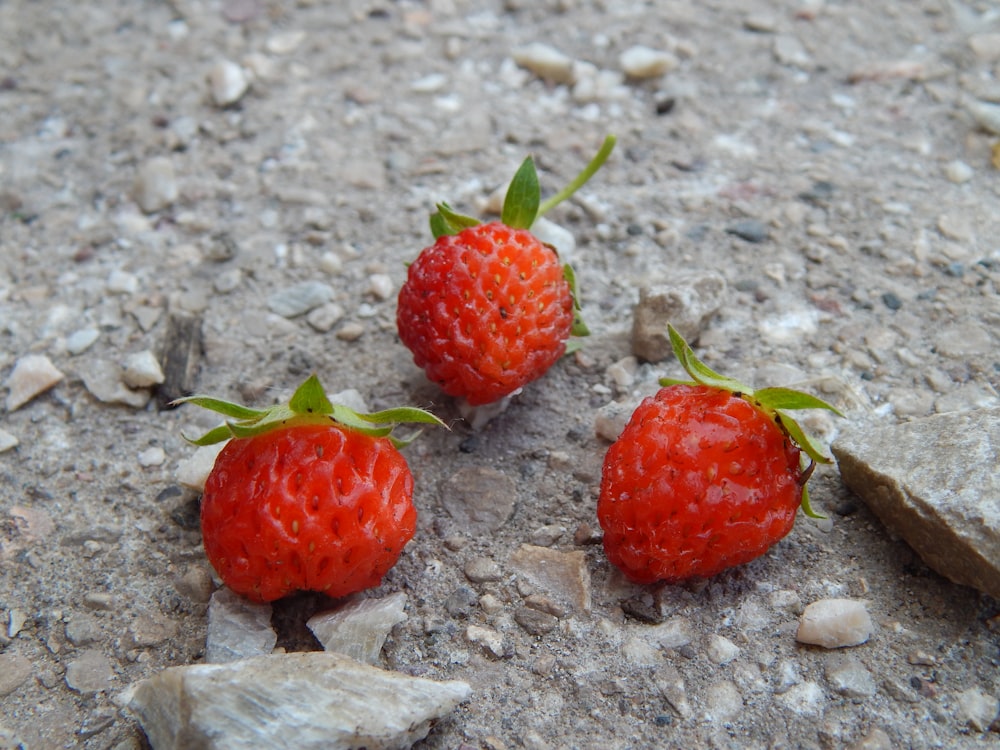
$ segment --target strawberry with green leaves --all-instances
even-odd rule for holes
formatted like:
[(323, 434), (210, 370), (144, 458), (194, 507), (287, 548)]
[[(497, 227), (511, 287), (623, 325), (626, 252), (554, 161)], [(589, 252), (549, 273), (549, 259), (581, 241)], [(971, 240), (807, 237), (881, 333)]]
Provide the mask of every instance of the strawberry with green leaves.
[(674, 328), (668, 328), (673, 351), (693, 382), (662, 379), (659, 393), (642, 401), (605, 457), (597, 513), (603, 532), (607, 558), (636, 583), (669, 582), (708, 577), (759, 557), (791, 531), (799, 506), (808, 516), (817, 517), (810, 507), (806, 484), (816, 463), (830, 462), (786, 411), (817, 408), (839, 413), (834, 407), (811, 395), (785, 388), (751, 389), (706, 367)]
[(554, 248), (541, 242), (530, 231), (535, 220), (579, 189), (608, 159), (616, 141), (609, 136), (593, 160), (565, 189), (542, 203), (537, 173), (531, 156), (522, 163), (506, 194), (500, 221), (485, 223), (457, 213), (442, 202), (429, 221), (436, 243), (424, 249), (409, 267), (407, 279), (398, 295), (397, 326), (401, 341), (411, 350), (414, 360), (443, 391), (476, 406), (500, 400), (542, 376), (566, 351), (569, 337), (586, 335), (571, 268), (561, 263)]
[(300, 590), (319, 591), (336, 598), (378, 585), (415, 532), (416, 512), (412, 502), (413, 477), (398, 447), (404, 444), (391, 435), (394, 425), (404, 422), (441, 424), (437, 417), (419, 409), (403, 407), (364, 415), (330, 402), (316, 376), (311, 376), (296, 390), (289, 403), (258, 410), (201, 395), (180, 399), (225, 415), (229, 421), (192, 442), (203, 446), (227, 441), (206, 481), (201, 508), (202, 537), (209, 561), (227, 586), (255, 601), (271, 601)]

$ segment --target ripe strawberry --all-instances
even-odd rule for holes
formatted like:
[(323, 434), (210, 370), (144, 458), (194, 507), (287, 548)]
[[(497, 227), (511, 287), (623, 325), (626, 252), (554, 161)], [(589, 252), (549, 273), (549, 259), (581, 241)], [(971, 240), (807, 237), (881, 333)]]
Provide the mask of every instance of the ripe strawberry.
[(430, 223), (436, 242), (423, 250), (409, 268), (407, 280), (398, 295), (397, 326), (401, 340), (413, 354), (415, 363), (449, 395), (464, 398), (471, 406), (495, 402), (543, 375), (566, 351), (570, 336), (588, 334), (580, 316), (573, 272), (568, 265), (561, 265), (554, 247), (542, 243), (528, 231), (537, 218), (575, 192), (605, 163), (616, 141), (610, 136), (588, 166), (562, 191), (542, 204), (537, 174), (530, 156), (522, 163), (507, 192), (500, 222), (485, 223), (456, 213), (446, 203), (439, 203)]
[(329, 401), (315, 375), (299, 387), (288, 404), (257, 410), (203, 396), (181, 399), (229, 416), (232, 420), (192, 442), (202, 446), (227, 440), (206, 482), (201, 509), (203, 541), (209, 561), (229, 588), (256, 601), (272, 601), (298, 590), (315, 590), (336, 598), (378, 585), (415, 532), (416, 512), (412, 503), (413, 477), (390, 432), (399, 421), (440, 423), (436, 417), (419, 409), (399, 408), (363, 416)]
[[(791, 531), (799, 505), (810, 516), (817, 517), (810, 507), (805, 485), (817, 462), (830, 462), (783, 410), (817, 408), (839, 411), (818, 398), (785, 388), (752, 389), (718, 374), (699, 361), (678, 332), (670, 326), (669, 332), (674, 352), (694, 382), (660, 381), (665, 387), (639, 405), (618, 440), (607, 450), (597, 510), (608, 558), (636, 583), (675, 582), (694, 577), (707, 577), (760, 556)], [(803, 452), (810, 461), (803, 469)]]

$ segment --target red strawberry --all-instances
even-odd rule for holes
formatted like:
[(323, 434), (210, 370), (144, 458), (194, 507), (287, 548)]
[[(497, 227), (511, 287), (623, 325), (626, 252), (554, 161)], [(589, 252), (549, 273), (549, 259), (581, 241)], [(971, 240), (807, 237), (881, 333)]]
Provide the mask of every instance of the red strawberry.
[(553, 247), (542, 243), (528, 231), (537, 218), (577, 190), (601, 167), (612, 151), (616, 140), (609, 137), (593, 160), (566, 189), (542, 203), (535, 165), (530, 157), (523, 162), (507, 192), (500, 221), (485, 224), (454, 212), (446, 203), (439, 204), (430, 221), (436, 244), (424, 249), (410, 268), (398, 298), (397, 325), (401, 341), (412, 351), (415, 363), (446, 392), (476, 406), (497, 401), (543, 375), (566, 351), (570, 336), (588, 334), (579, 315), (574, 276), (569, 266), (562, 266)]
[(300, 386), (289, 403), (259, 411), (201, 395), (180, 400), (212, 409), (234, 419), (193, 442), (202, 446), (231, 439), (218, 456), (206, 483), (201, 508), (203, 541), (209, 561), (229, 588), (256, 601), (272, 601), (299, 590), (312, 590), (339, 597), (378, 585), (415, 532), (412, 476), (390, 433), (394, 424), (402, 421), (440, 423), (436, 417), (419, 409), (403, 408), (363, 416), (329, 401), (315, 375)]
[[(607, 450), (597, 510), (608, 558), (636, 583), (675, 582), (694, 577), (707, 577), (760, 556), (791, 531), (799, 505), (813, 517), (805, 485), (816, 462), (829, 462), (783, 409), (821, 408), (840, 413), (818, 398), (785, 388), (752, 389), (718, 374), (702, 364), (672, 326), (668, 329), (675, 354), (694, 382), (660, 381), (665, 387), (639, 405), (618, 440)], [(807, 456), (810, 464), (803, 469), (801, 453)]]

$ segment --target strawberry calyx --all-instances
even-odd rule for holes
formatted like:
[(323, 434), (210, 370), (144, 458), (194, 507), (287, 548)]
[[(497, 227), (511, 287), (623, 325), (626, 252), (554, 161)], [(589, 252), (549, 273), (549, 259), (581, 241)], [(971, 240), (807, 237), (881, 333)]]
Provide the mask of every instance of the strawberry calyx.
[(263, 409), (256, 409), (208, 396), (196, 395), (175, 400), (175, 404), (191, 403), (228, 417), (225, 423), (196, 438), (184, 437), (191, 443), (200, 446), (216, 444), (232, 438), (249, 438), (275, 429), (306, 425), (327, 425), (333, 423), (341, 427), (373, 437), (386, 437), (397, 447), (403, 447), (413, 441), (420, 432), (407, 439), (400, 439), (392, 435), (394, 428), (403, 423), (419, 423), (446, 426), (439, 418), (427, 411), (413, 407), (399, 407), (372, 413), (359, 413), (345, 406), (331, 403), (315, 373), (298, 387), (287, 404), (279, 404)]
[(814, 409), (825, 409), (839, 416), (844, 416), (838, 409), (823, 400), (804, 392), (782, 387), (772, 387), (755, 390), (732, 378), (719, 374), (699, 360), (690, 346), (672, 325), (668, 325), (668, 332), (673, 352), (684, 370), (691, 377), (690, 381), (665, 378), (659, 380), (661, 387), (680, 384), (706, 386), (728, 392), (747, 401), (772, 420), (785, 435), (806, 454), (810, 462), (802, 471), (802, 508), (806, 515), (815, 518), (825, 518), (812, 509), (806, 485), (817, 463), (828, 464), (832, 461), (792, 417), (786, 413), (791, 410)]
[[(610, 156), (617, 142), (616, 136), (608, 135), (595, 155), (579, 174), (564, 188), (544, 201), (541, 200), (541, 189), (533, 158), (529, 154), (519, 167), (506, 192), (501, 213), (501, 222), (511, 228), (529, 230), (537, 219), (578, 191), (604, 164)], [(447, 235), (453, 235), (481, 223), (478, 219), (456, 212), (446, 201), (436, 204), (436, 212), (431, 215), (429, 221), (431, 232), (435, 239)], [(571, 333), (573, 337), (587, 336), (590, 332), (582, 317), (579, 292), (575, 274), (569, 263), (563, 265), (564, 276), (569, 284), (574, 308), (574, 318)], [(555, 253), (557, 248), (548, 245)], [(573, 349), (579, 348), (578, 343)]]

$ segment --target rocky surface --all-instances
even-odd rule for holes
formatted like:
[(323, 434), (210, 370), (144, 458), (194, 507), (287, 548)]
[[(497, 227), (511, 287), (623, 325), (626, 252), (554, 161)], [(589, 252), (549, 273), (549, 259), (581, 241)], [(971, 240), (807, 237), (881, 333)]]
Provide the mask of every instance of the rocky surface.
[[(177, 666), (205, 669), (215, 580), (200, 547), (197, 488), (213, 460), (182, 439), (215, 425), (212, 417), (168, 404), (193, 389), (260, 406), (288, 393), (314, 370), (332, 392), (351, 387), (374, 409), (406, 402), (436, 410), (453, 428), (427, 431), (405, 453), (417, 479), (418, 534), (373, 597), (406, 594), (406, 620), (391, 627), (379, 666), (408, 676), (469, 683), (473, 696), (432, 726), (422, 748), (831, 747), (981, 748), (996, 744), (1000, 611), (996, 599), (941, 576), (842, 482), (836, 465), (819, 468), (812, 482), (813, 503), (828, 519), (800, 518), (792, 534), (763, 558), (706, 582), (670, 587), (629, 585), (604, 559), (594, 511), (603, 453), (632, 406), (678, 368), (635, 357), (631, 333), (640, 289), (719, 274), (726, 291), (708, 318), (681, 294), (677, 315), (700, 321), (696, 349), (709, 365), (755, 385), (795, 385), (832, 400), (847, 416), (807, 415), (807, 427), (828, 445), (855, 425), (895, 425), (939, 414), (997, 409), (1000, 349), (998, 168), (1000, 19), (986, 0), (718, 2), (595, 0), (207, 1), (67, 3), (0, 3), (0, 695), (0, 746), (140, 749), (147, 742), (127, 705), (136, 684)], [(473, 431), (460, 408), (423, 380), (395, 335), (394, 298), (409, 262), (429, 240), (427, 214), (440, 199), (469, 214), (485, 211), (528, 151), (535, 154), (546, 195), (572, 178), (609, 132), (619, 136), (617, 152), (589, 186), (549, 214), (548, 234), (573, 261), (592, 338)], [(863, 601), (874, 628), (865, 643), (829, 651), (795, 641), (803, 609), (822, 598)], [(273, 605), (269, 622), (249, 625), (280, 653), (319, 650), (306, 621), (341, 604), (304, 594)], [(939, 458), (953, 472), (970, 471), (968, 453), (947, 450)], [(239, 619), (223, 618), (227, 638), (243, 636)]]

